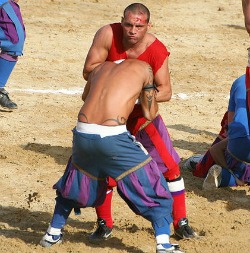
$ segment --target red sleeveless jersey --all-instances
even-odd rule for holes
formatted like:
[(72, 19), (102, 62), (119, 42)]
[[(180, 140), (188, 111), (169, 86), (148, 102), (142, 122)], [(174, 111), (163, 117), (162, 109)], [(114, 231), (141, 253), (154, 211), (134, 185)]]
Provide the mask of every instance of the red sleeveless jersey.
[[(158, 70), (159, 69), (160, 69), (162, 65), (165, 60), (169, 55), (170, 54), (164, 44), (161, 42), (156, 38), (154, 42), (150, 45), (148, 47), (137, 59), (144, 61), (148, 63), (149, 63), (152, 68), (154, 75), (155, 75)], [(116, 61), (123, 60), (128, 58), (126, 52), (123, 48), (122, 41), (123, 33), (121, 23), (115, 23), (110, 25), (113, 31), (113, 36), (111, 48), (110, 48), (108, 56), (106, 60), (115, 62)]]

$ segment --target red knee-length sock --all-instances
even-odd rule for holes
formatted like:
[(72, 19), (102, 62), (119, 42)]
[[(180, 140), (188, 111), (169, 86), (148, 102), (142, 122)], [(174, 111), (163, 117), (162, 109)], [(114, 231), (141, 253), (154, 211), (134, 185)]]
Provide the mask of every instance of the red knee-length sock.
[(185, 191), (184, 182), (182, 178), (181, 177), (176, 180), (168, 182), (169, 189), (173, 198), (173, 212), (172, 210), (173, 218), (173, 224), (174, 228), (177, 228), (178, 226), (178, 221), (182, 218), (186, 218), (186, 208)]
[(176, 195), (172, 195), (174, 201), (173, 202), (173, 224), (174, 228), (177, 228), (178, 226), (178, 221), (182, 218), (186, 218), (186, 211), (185, 194), (185, 190), (182, 194)]
[(95, 208), (98, 218), (101, 218), (105, 220), (106, 222), (107, 227), (112, 228), (113, 226), (112, 212), (111, 201), (112, 203), (113, 190), (111, 189), (109, 189), (106, 194), (106, 197), (102, 205)]

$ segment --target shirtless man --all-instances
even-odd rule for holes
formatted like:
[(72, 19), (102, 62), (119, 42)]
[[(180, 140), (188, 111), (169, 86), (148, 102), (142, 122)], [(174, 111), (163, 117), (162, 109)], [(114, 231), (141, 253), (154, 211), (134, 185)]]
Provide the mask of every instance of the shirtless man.
[[(139, 3), (135, 3), (128, 6), (124, 11), (124, 15), (120, 23), (113, 24), (104, 26), (97, 31), (90, 49), (87, 55), (83, 71), (83, 75), (86, 80), (93, 69), (100, 64), (108, 60), (118, 63), (128, 58), (137, 59), (147, 62), (152, 68), (154, 75), (154, 81), (159, 91), (156, 98), (157, 102), (165, 102), (171, 100), (172, 92), (168, 64), (169, 51), (153, 34), (147, 33), (151, 26), (150, 22), (150, 13), (147, 7)], [(153, 121), (149, 121), (142, 115), (141, 107), (138, 103), (134, 109), (127, 122), (127, 128), (146, 149), (157, 163), (167, 182), (174, 201), (173, 204), (173, 223), (175, 234), (180, 238), (191, 238), (196, 235), (189, 225), (187, 219), (185, 197), (185, 188), (183, 179), (180, 174), (179, 164), (180, 160), (179, 156), (173, 147), (169, 134), (160, 115), (158, 115)], [(106, 239), (111, 235), (113, 223), (111, 208), (112, 192), (115, 182), (109, 178), (109, 186), (105, 201), (102, 205), (96, 208), (98, 219), (98, 227), (90, 237), (91, 242)]]
[(156, 89), (153, 83), (153, 74), (150, 65), (142, 61), (133, 59), (125, 61), (118, 65), (112, 62), (106, 62), (96, 67), (90, 74), (82, 96), (85, 102), (78, 114), (78, 122), (73, 131), (73, 142), (72, 155), (64, 174), (54, 186), (57, 191), (56, 203), (53, 218), (47, 230), (40, 243), (43, 247), (49, 247), (62, 241), (62, 230), (70, 213), (73, 208), (90, 207), (98, 206), (104, 201), (107, 188), (107, 176), (111, 177), (116, 180), (118, 192), (123, 199), (133, 211), (151, 222), (156, 238), (156, 253), (163, 253), (168, 252), (175, 253), (180, 252), (177, 247), (169, 243), (172, 202), (172, 198), (165, 180), (157, 165), (146, 151), (127, 130), (125, 125), (129, 115), (133, 109), (136, 99), (140, 99), (144, 117), (151, 121), (155, 118), (158, 108), (156, 101)]

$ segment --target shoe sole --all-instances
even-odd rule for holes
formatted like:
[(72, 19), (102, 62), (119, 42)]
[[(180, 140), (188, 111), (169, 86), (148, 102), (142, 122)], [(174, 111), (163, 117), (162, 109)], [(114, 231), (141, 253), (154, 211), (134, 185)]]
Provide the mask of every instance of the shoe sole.
[(188, 237), (177, 233), (178, 232), (174, 231), (174, 235), (179, 239), (192, 239), (199, 238), (198, 234), (194, 232), (192, 233), (194, 234), (189, 234), (189, 236)]
[(39, 244), (41, 244), (39, 245), (45, 248), (48, 248), (53, 246), (57, 244), (61, 244), (62, 243), (62, 239), (58, 240), (58, 241), (54, 243), (49, 243), (51, 242), (41, 240)]
[(112, 233), (108, 234), (107, 236), (98, 238), (91, 238), (91, 236), (88, 238), (90, 243), (97, 244), (102, 243), (104, 241), (108, 240), (111, 236)]
[(1, 106), (3, 109), (14, 110), (18, 109), (18, 107), (13, 108), (9, 108), (7, 107)]

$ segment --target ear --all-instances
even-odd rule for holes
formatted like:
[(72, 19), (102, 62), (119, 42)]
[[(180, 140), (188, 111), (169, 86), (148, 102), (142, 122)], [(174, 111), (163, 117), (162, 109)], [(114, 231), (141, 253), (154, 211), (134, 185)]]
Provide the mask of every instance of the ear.
[(149, 22), (148, 25), (148, 29), (151, 29), (153, 26), (151, 22)]
[(121, 17), (121, 23), (123, 23), (124, 19), (124, 17)]

